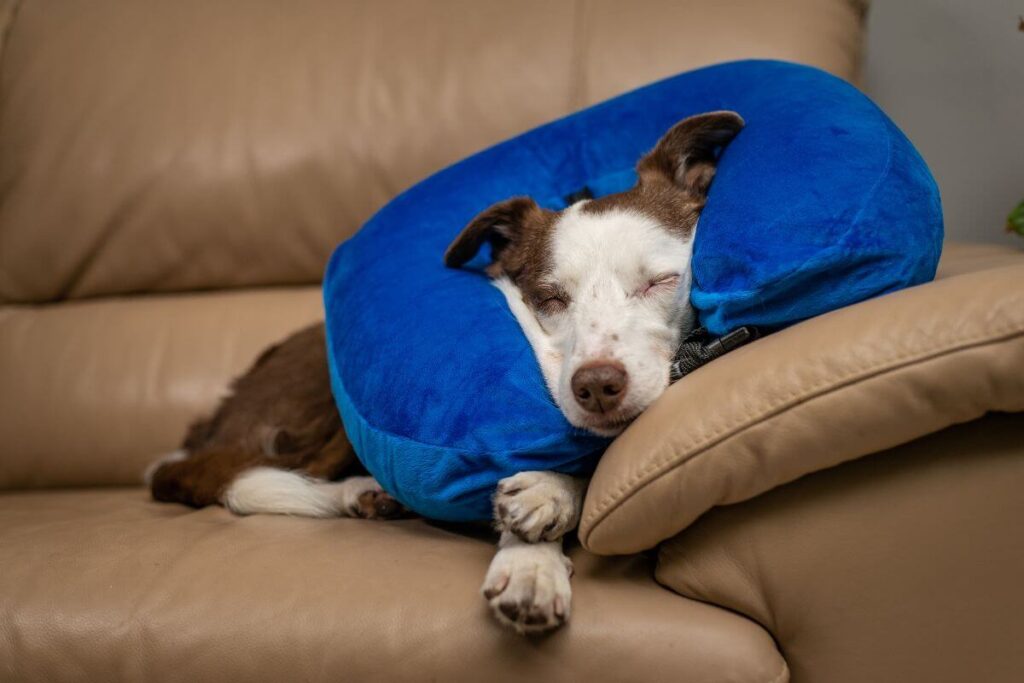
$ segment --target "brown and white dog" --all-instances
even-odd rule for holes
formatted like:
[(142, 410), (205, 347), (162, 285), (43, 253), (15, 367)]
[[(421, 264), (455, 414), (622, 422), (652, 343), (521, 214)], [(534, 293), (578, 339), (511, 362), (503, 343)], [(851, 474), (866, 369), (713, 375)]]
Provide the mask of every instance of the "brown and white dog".
[[(487, 271), (504, 295), (534, 350), (552, 396), (571, 424), (608, 437), (618, 434), (668, 387), (670, 362), (682, 338), (695, 324), (689, 302), (691, 249), (698, 219), (716, 168), (718, 151), (730, 142), (744, 124), (734, 112), (715, 112), (688, 118), (675, 125), (637, 165), (638, 183), (626, 192), (578, 202), (559, 212), (542, 209), (529, 198), (512, 198), (491, 207), (472, 220), (446, 251), (445, 264), (455, 268), (469, 261), (486, 241), (491, 244), (493, 261)], [(385, 519), (403, 514), (402, 508), (362, 471), (346, 437), (330, 391), (322, 324), (302, 331), (264, 352), (209, 419), (199, 421), (189, 430), (181, 449), (153, 466), (147, 476), (155, 499), (197, 506), (220, 504), (239, 514), (270, 513), (320, 517), (349, 516)], [(481, 589), (497, 620), (523, 633), (539, 633), (559, 626), (570, 616), (572, 563), (563, 553), (561, 538), (578, 524), (586, 480), (550, 472), (524, 472), (500, 481), (494, 497), (494, 522), (502, 537)]]

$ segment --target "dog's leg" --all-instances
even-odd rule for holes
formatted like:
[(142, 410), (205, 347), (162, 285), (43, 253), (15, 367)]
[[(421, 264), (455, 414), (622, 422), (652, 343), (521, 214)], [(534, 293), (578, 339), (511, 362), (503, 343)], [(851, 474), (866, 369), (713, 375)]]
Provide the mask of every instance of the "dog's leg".
[(503, 532), (499, 544), (499, 548), (490, 565), (481, 591), (498, 621), (523, 634), (537, 634), (559, 627), (569, 619), (571, 606), (571, 587), (572, 563), (562, 551), (562, 541), (527, 543), (510, 532)]
[(563, 553), (561, 537), (578, 525), (586, 481), (563, 474), (537, 471), (520, 473), (499, 482), (494, 501), (495, 524), (502, 533), (498, 551), (491, 563), (481, 591), (498, 621), (522, 633), (538, 633), (558, 627), (568, 619), (571, 607), (571, 589), (569, 580), (572, 573), (572, 563)]
[(266, 467), (257, 467), (243, 472), (228, 485), (221, 498), (223, 505), (237, 514), (279, 514), (320, 518), (337, 517), (385, 518), (397, 516), (401, 511), (399, 504), (381, 489), (380, 485), (372, 477), (364, 476), (351, 477), (335, 482), (318, 480), (296, 472)]
[(499, 531), (509, 532), (530, 543), (558, 540), (578, 526), (587, 480), (567, 475), (542, 471), (521, 472), (499, 482), (494, 498), (494, 520)]
[(221, 504), (237, 514), (281, 514), (312, 517), (339, 517), (392, 518), (403, 514), (400, 505), (382, 490), (374, 479), (362, 475), (333, 482), (310, 476), (302, 472), (270, 466), (274, 460), (262, 455), (250, 455), (234, 450), (213, 450), (196, 453), (180, 452), (157, 463), (148, 476), (153, 498), (160, 501), (181, 503), (195, 507)]

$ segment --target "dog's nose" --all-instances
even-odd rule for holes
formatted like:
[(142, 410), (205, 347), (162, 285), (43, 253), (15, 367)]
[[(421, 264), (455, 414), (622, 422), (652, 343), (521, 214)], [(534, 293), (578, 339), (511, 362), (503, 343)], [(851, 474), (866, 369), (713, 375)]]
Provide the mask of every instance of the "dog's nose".
[(571, 385), (576, 400), (582, 408), (589, 412), (602, 413), (615, 409), (621, 402), (625, 394), (628, 378), (624, 368), (620, 363), (613, 361), (603, 361), (581, 366), (573, 375)]

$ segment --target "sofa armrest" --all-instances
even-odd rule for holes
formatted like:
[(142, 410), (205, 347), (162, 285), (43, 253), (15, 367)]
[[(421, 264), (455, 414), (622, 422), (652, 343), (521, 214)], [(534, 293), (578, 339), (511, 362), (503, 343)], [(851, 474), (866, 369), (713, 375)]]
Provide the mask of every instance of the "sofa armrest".
[(1008, 250), (1003, 261), (983, 260), (984, 270), (961, 269), (957, 274), (822, 315), (757, 341), (697, 370), (673, 386), (611, 445), (602, 458), (588, 491), (580, 528), (581, 541), (592, 551), (608, 554), (641, 551), (677, 534), (711, 507), (744, 501), (812, 472), (881, 451), (993, 411), (1024, 412), (1024, 288), (1024, 253)]
[(760, 622), (775, 636), (796, 680), (836, 683), (903, 681), (1019, 681), (1024, 675), (1024, 650), (1019, 646), (1024, 629), (1024, 537), (1021, 533), (1024, 504), (1024, 414), (993, 414), (875, 455), (820, 472), (742, 504), (715, 509), (661, 549), (656, 578), (682, 595), (725, 606)]

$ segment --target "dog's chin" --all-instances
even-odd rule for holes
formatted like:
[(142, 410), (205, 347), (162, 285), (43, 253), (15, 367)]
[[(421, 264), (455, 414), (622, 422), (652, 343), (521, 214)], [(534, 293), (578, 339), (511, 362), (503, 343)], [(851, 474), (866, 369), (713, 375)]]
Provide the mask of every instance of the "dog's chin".
[(615, 437), (625, 430), (640, 413), (639, 412), (605, 415), (590, 415), (580, 416), (569, 420), (573, 425), (602, 437)]

